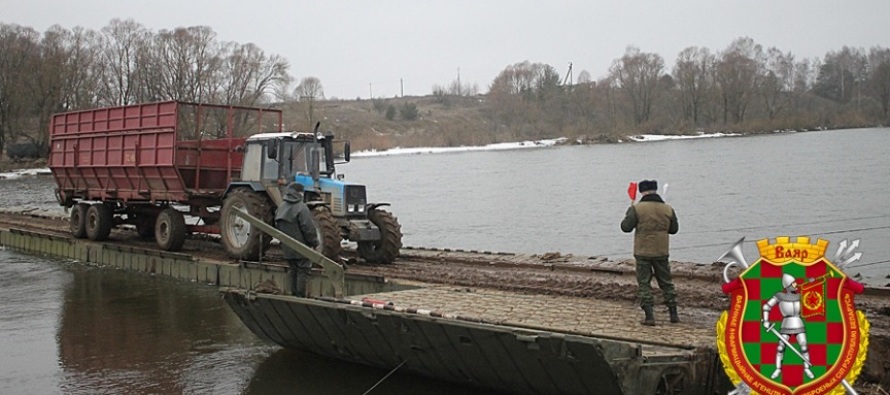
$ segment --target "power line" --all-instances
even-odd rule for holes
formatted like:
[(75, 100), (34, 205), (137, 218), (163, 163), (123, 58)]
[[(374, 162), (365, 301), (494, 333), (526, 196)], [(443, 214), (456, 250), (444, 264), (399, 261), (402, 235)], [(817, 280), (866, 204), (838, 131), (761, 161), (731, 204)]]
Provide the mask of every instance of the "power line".
[(887, 263), (890, 263), (890, 260), (882, 260), (884, 261), (880, 261), (862, 264), (854, 265), (847, 266), (846, 269), (862, 267), (870, 266)]
[(890, 217), (890, 214), (886, 215), (880, 215), (863, 217), (849, 218), (833, 220), (828, 220), (816, 222), (808, 222), (788, 224), (770, 225), (763, 225), (735, 228), (730, 228), (718, 230), (702, 231), (696, 231), (684, 232), (684, 234), (690, 234), (713, 233), (735, 231), (743, 231), (761, 228), (773, 228), (781, 226), (793, 226), (814, 225), (861, 220), (876, 219), (886, 218)]

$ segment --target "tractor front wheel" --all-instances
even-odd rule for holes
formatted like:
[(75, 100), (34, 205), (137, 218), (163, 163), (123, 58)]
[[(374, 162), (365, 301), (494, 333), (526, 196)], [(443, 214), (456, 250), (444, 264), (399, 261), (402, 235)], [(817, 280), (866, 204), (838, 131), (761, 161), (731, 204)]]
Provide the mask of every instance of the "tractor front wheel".
[(235, 214), (235, 210), (242, 209), (251, 215), (262, 220), (268, 224), (274, 226), (274, 211), (269, 207), (275, 207), (264, 194), (258, 193), (246, 188), (238, 188), (231, 192), (226, 198), (224, 202), (220, 219), (220, 232), (222, 243), (229, 254), (240, 259), (254, 261), (258, 260), (261, 253), (267, 251), (271, 241), (271, 237), (256, 229), (248, 222)]
[(381, 239), (374, 241), (362, 241), (358, 242), (358, 251), (360, 256), (368, 262), (377, 263), (392, 263), (399, 254), (402, 244), (401, 240), (402, 238), (401, 228), (396, 217), (387, 211), (374, 209), (368, 212), (368, 218), (373, 224), (379, 228)]

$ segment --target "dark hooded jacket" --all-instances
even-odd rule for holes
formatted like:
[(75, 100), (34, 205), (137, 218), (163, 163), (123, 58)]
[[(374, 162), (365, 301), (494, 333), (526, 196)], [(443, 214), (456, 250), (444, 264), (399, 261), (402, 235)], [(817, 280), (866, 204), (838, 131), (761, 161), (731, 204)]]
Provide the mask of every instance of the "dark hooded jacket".
[(621, 231), (628, 232), (636, 230), (634, 240), (634, 255), (644, 257), (669, 257), (669, 234), (676, 234), (679, 228), (677, 216), (672, 207), (663, 201), (658, 194), (650, 194), (642, 197), (640, 202), (628, 208), (625, 218), (621, 222)]
[[(311, 213), (307, 206), (303, 201), (302, 193), (288, 187), (283, 203), (276, 209), (275, 220), (276, 228), (300, 242), (307, 245), (312, 248), (318, 246), (319, 242), (315, 224)], [(295, 251), (282, 244), (283, 255), (285, 259), (299, 259), (304, 258)]]

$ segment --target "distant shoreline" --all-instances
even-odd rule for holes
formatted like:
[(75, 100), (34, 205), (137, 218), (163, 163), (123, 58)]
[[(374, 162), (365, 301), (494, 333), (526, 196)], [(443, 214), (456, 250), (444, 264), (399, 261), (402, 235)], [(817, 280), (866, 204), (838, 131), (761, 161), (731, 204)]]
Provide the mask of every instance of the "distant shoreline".
[[(573, 139), (565, 137), (489, 144), (476, 146), (440, 147), (435, 146), (421, 147), (397, 147), (381, 150), (364, 150), (352, 152), (351, 156), (356, 158), (401, 155), (432, 154), (486, 151), (497, 151), (538, 148), (543, 148), (566, 145), (581, 145), (643, 143), (673, 140), (683, 140), (709, 138), (740, 137), (773, 134), (798, 133), (835, 130), (880, 128), (884, 126), (865, 128), (847, 128), (829, 129), (824, 127), (811, 129), (790, 129), (756, 132), (733, 132), (729, 131), (708, 133), (702, 132), (695, 134), (642, 134), (628, 135), (615, 140), (606, 142), (580, 138)], [(12, 179), (24, 176), (43, 175), (51, 174), (46, 166), (46, 159), (13, 161), (6, 158), (0, 161), (0, 179)]]

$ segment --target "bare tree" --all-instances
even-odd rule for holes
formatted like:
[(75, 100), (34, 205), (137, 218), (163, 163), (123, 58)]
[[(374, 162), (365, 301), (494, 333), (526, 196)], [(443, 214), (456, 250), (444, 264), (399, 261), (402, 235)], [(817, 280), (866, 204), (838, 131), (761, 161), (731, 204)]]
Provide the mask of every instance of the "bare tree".
[(738, 123), (744, 121), (747, 109), (759, 83), (759, 79), (763, 56), (761, 46), (755, 43), (752, 39), (746, 37), (737, 39), (731, 43), (727, 50), (722, 53), (715, 69), (715, 81), (719, 90), (723, 112), (723, 122), (728, 124), (730, 114), (733, 122)]
[(216, 34), (211, 28), (204, 26), (196, 26), (185, 28), (178, 28), (171, 31), (163, 30), (154, 35), (147, 57), (140, 62), (140, 69), (144, 72), (143, 79), (147, 87), (148, 96), (194, 102), (205, 102), (211, 99), (216, 88), (219, 84), (219, 71), (222, 65), (219, 46), (215, 40)]
[(268, 56), (258, 47), (253, 44), (241, 44), (231, 43), (227, 45), (227, 54), (224, 58), (222, 75), (226, 78), (222, 85), (223, 89), (220, 98), (223, 103), (250, 106), (258, 104), (268, 94), (273, 94), (277, 84), (289, 82), (290, 77), (287, 73), (289, 66), (286, 60), (277, 55)]
[(99, 35), (94, 31), (76, 27), (66, 36), (67, 60), (65, 69), (62, 110), (70, 110), (86, 108), (97, 105), (97, 92), (99, 85), (98, 77), (94, 72), (100, 59), (99, 42)]
[(688, 120), (692, 120), (695, 125), (699, 124), (703, 104), (708, 92), (712, 89), (710, 76), (714, 67), (715, 57), (707, 48), (689, 47), (679, 53), (673, 72), (674, 80), (680, 92), (684, 118)]
[(525, 61), (507, 67), (495, 78), (490, 87), (489, 94), (492, 115), (498, 120), (506, 124), (516, 126), (512, 131), (516, 134), (512, 137), (525, 138), (537, 136), (540, 130), (540, 123), (549, 120), (558, 122), (555, 128), (559, 128), (564, 119), (554, 119), (561, 116), (566, 107), (562, 104), (565, 98), (562, 94), (559, 75), (552, 66), (544, 64)]
[(42, 151), (46, 151), (48, 138), (47, 132), (50, 115), (63, 109), (64, 97), (68, 82), (65, 78), (69, 75), (68, 70), (69, 53), (67, 48), (70, 32), (55, 24), (45, 32), (39, 45), (40, 51), (31, 60), (28, 69), (32, 71), (31, 78), (27, 78), (28, 89), (31, 93), (31, 114), (34, 120), (33, 127), (34, 133), (22, 133)]
[(873, 47), (870, 51), (868, 59), (871, 72), (869, 77), (870, 91), (872, 95), (879, 102), (883, 118), (883, 122), (890, 122), (890, 49), (879, 47)]
[(100, 77), (99, 96), (100, 104), (107, 105), (125, 105), (139, 101), (135, 94), (139, 88), (140, 82), (137, 73), (137, 67), (140, 48), (147, 40), (150, 34), (144, 26), (130, 19), (123, 21), (119, 19), (113, 19), (102, 31), (102, 38), (99, 44), (102, 49), (101, 62), (97, 63), (98, 68), (97, 73)]
[(16, 25), (0, 24), (0, 152), (5, 147), (7, 140), (27, 129), (26, 119), (32, 107), (33, 97), (29, 91), (29, 80), (34, 77), (33, 72), (30, 68), (37, 60), (39, 53), (39, 34), (32, 29)]
[(794, 56), (790, 53), (784, 53), (774, 47), (770, 47), (765, 54), (765, 60), (761, 77), (759, 78), (760, 82), (759, 90), (768, 118), (772, 120), (777, 116), (777, 114), (787, 107), (792, 98), (791, 94), (794, 88), (795, 76), (795, 69)]
[(303, 78), (299, 84), (294, 90), (293, 95), (299, 102), (309, 126), (309, 128), (312, 128), (314, 123), (314, 105), (317, 100), (324, 100), (324, 90), (321, 81), (317, 77), (311, 76)]
[(841, 103), (846, 103), (855, 98), (858, 106), (861, 99), (862, 88), (868, 76), (868, 60), (863, 49), (844, 46), (840, 51), (832, 51), (827, 53), (820, 68), (814, 91), (819, 96)]
[(319, 78), (313, 76), (303, 78), (295, 89), (293, 94), (296, 99), (300, 100), (303, 98), (311, 98), (320, 100), (324, 100), (324, 88)]
[(659, 54), (641, 52), (638, 48), (630, 46), (623, 57), (613, 62), (610, 73), (618, 83), (621, 90), (630, 101), (634, 121), (636, 125), (640, 125), (650, 120), (652, 110), (652, 106), (657, 94), (657, 90), (664, 66), (664, 61)]

